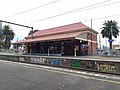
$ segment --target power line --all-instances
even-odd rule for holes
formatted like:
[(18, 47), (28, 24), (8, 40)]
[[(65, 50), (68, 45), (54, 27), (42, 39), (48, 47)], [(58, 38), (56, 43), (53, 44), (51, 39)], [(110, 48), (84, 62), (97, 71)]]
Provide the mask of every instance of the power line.
[(74, 10), (63, 13), (53, 16), (42, 19), (38, 20), (41, 21), (53, 18), (64, 15), (74, 12), (74, 11), (86, 8), (100, 4), (110, 1), (111, 0), (106, 0), (108, 1), (101, 2), (87, 6), (81, 8), (75, 9)]
[(96, 18), (92, 20), (97, 20), (107, 18), (113, 17), (120, 16), (120, 14), (114, 14), (116, 15), (112, 15), (104, 17)]
[[(120, 16), (120, 14), (114, 14), (116, 15), (112, 15), (103, 17), (96, 18), (92, 18), (92, 20), (99, 20), (101, 19), (113, 17)], [(86, 22), (91, 21), (91, 20), (83, 20), (83, 22)]]
[[(63, 13), (49, 17), (42, 19), (36, 21), (41, 21), (53, 18), (57, 17), (71, 13), (75, 12), (74, 13), (77, 11), (81, 11), (85, 10), (83, 11), (96, 8), (105, 6), (115, 4), (120, 2), (120, 1), (114, 2), (107, 4), (105, 4), (105, 3), (110, 1), (111, 0), (107, 0), (105, 1), (104, 1), (94, 4), (87, 6), (81, 8), (75, 9), (74, 10)], [(92, 19), (95, 20), (104, 18), (108, 18), (107, 17), (103, 17), (101, 18)], [(113, 15), (111, 16), (107, 16), (110, 17), (115, 16), (119, 16), (117, 15)], [(104, 5), (101, 5), (101, 6), (98, 4), (103, 4), (104, 3)], [(56, 2), (61, 0), (56, 0), (58, 1), (53, 1)], [(99, 6), (95, 6), (98, 5), (99, 5)], [(85, 20), (88, 21), (90, 20)], [(94, 7), (93, 8), (93, 6), (94, 6)], [(35, 21), (35, 20), (34, 19), (34, 21)]]
[(90, 9), (94, 9), (102, 7), (111, 5), (115, 4), (120, 3), (120, 1), (116, 1), (118, 2), (114, 2), (106, 4), (93, 7), (81, 10), (80, 9), (76, 10), (78, 9), (74, 10), (79, 12), (80, 11), (85, 11)]
[[(19, 15), (29, 12), (42, 7), (55, 3), (61, 0), (57, 0), (52, 2), (51, 2), (37, 7), (24, 11), (16, 14), (5, 17), (1, 18), (4, 19), (9, 18)], [(86, 8), (100, 4), (105, 3), (110, 1), (111, 0), (108, 0), (94, 4), (84, 7), (73, 10), (72, 11), (75, 11), (79, 9), (83, 9)], [(57, 16), (59, 16), (64, 15), (70, 12), (72, 12), (70, 11), (63, 13)], [(55, 16), (56, 18), (56, 15)], [(52, 17), (53, 17), (53, 16), (52, 15)], [(51, 18), (51, 17), (50, 16), (50, 18)], [(43, 18), (43, 20), (44, 20), (44, 19)]]
[(1, 18), (4, 19), (9, 18), (19, 15), (32, 11), (36, 9), (41, 8), (48, 5), (55, 3), (59, 1), (62, 1), (60, 0), (55, 0), (57, 1), (50, 2), (46, 4), (33, 8), (22, 12), (20, 12), (16, 14), (15, 14), (5, 17)]
[[(47, 17), (48, 18), (40, 19), (40, 20), (35, 20), (30, 22), (34, 22), (34, 21), (43, 21), (43, 20), (51, 19), (51, 18), (59, 17), (59, 16), (66, 15), (66, 14), (72, 13), (79, 10), (83, 11), (84, 10), (92, 9), (94, 5), (95, 6), (101, 4), (109, 2), (110, 0), (102, 1), (104, 1), (87, 6), (81, 8), (75, 9), (74, 10), (63, 13), (49, 17)], [(111, 3), (109, 5), (113, 4), (118, 3), (118, 2)], [(89, 20), (86, 20), (86, 21), (89, 21)], [(106, 5), (108, 5), (107, 3)], [(89, 7), (92, 7), (92, 8)], [(87, 9), (84, 8), (87, 8)], [(119, 2), (120, 2), (120, 1)]]
[(79, 8), (72, 10), (72, 12), (77, 11), (79, 11), (80, 9), (80, 11), (85, 9), (88, 8), (89, 9), (91, 7), (101, 4), (106, 3), (112, 0), (107, 0), (105, 1), (104, 1), (97, 3), (87, 6), (80, 8)]
[[(66, 12), (59, 14), (49, 17), (42, 19), (36, 21), (41, 21), (53, 18), (65, 15), (71, 13), (75, 13), (77, 10), (77, 12), (80, 11), (84, 11), (92, 9), (94, 9), (105, 6), (112, 5), (118, 3), (120, 3), (120, 1), (115, 2), (107, 4), (101, 5), (98, 4), (102, 4), (111, 0), (106, 0), (108, 1), (101, 2), (94, 4), (84, 7), (76, 9)], [(100, 6), (95, 6), (98, 5)], [(93, 8), (93, 6), (94, 6), (94, 7)]]
[[(102, 19), (107, 18), (120, 16), (120, 14), (116, 14), (108, 16), (107, 16), (96, 18), (92, 18), (92, 20), (99, 20)], [(91, 21), (91, 20), (85, 20), (82, 22), (86, 22)]]
[[(113, 17), (120, 16), (120, 14), (116, 14), (114, 15), (108, 16), (96, 18), (91, 19), (93, 20), (97, 20), (106, 18)], [(81, 22), (87, 22), (92, 20), (85, 20)], [(21, 28), (20, 30), (22, 30)]]

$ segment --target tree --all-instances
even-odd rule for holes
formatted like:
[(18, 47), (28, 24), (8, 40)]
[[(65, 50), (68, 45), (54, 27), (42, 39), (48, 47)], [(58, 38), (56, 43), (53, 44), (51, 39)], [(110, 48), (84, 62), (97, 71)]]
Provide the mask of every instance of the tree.
[(11, 45), (11, 39), (12, 41), (15, 35), (15, 32), (14, 34), (13, 29), (12, 31), (9, 25), (5, 25), (4, 27), (3, 25), (3, 30), (4, 42), (4, 47), (5, 49), (9, 49)]
[(0, 27), (0, 47), (1, 49), (4, 43), (3, 42), (4, 38), (3, 33), (3, 31)]
[(3, 31), (4, 30), (0, 29), (0, 41), (4, 40), (3, 39)]
[(103, 38), (108, 38), (109, 40), (110, 45), (110, 49), (112, 49), (112, 36), (114, 36), (114, 38), (118, 38), (117, 37), (119, 34), (119, 28), (117, 24), (119, 24), (115, 21), (109, 20), (111, 21), (107, 20), (109, 21), (105, 21), (103, 24), (103, 27), (100, 29), (102, 29), (101, 33)]

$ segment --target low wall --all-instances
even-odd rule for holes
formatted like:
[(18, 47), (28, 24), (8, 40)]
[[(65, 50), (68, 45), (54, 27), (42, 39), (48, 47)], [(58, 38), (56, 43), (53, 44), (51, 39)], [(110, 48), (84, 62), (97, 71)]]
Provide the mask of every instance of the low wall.
[(49, 65), (63, 67), (75, 69), (81, 69), (94, 71), (103, 72), (109, 73), (120, 74), (120, 62), (107, 61), (91, 59), (92, 60), (79, 58), (74, 58), (60, 57), (48, 56), (50, 57), (46, 56), (31, 56), (27, 55), (29, 56), (25, 55), (0, 55), (0, 59), (2, 60), (6, 60), (19, 62), (32, 63), (36, 64)]

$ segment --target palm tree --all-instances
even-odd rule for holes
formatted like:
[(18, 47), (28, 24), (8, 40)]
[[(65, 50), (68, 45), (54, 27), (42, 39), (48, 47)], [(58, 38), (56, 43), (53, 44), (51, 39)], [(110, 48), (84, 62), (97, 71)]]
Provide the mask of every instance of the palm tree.
[(103, 38), (108, 38), (109, 40), (110, 45), (110, 49), (112, 49), (112, 43), (113, 39), (112, 41), (112, 36), (114, 36), (114, 38), (118, 38), (117, 37), (119, 34), (119, 28), (117, 24), (119, 24), (115, 21), (109, 20), (111, 21), (107, 20), (109, 21), (105, 21), (103, 24), (103, 27), (100, 29), (102, 29), (101, 33)]
[(4, 47), (5, 49), (9, 49), (11, 45), (11, 40), (13, 40), (15, 33), (14, 34), (13, 29), (12, 31), (9, 25), (5, 25), (3, 28), (4, 41)]

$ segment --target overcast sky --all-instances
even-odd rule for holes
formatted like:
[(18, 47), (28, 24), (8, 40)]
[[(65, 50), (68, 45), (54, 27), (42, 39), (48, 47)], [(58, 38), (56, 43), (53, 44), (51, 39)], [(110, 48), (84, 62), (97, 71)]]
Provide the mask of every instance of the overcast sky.
[[(39, 30), (56, 27), (58, 26), (65, 25), (78, 22), (81, 22), (90, 27), (91, 27), (91, 23), (90, 21), (92, 17), (93, 21), (92, 28), (100, 33), (102, 25), (105, 20), (114, 20), (118, 22), (119, 28), (120, 26), (120, 0), (0, 0), (0, 19), (12, 22), (29, 26), (33, 26), (35, 30), (37, 29)], [(22, 39), (27, 35), (30, 30), (30, 29), (12, 25), (10, 25), (11, 27), (14, 31), (16, 35), (14, 40), (16, 40), (18, 38), (19, 40)], [(120, 42), (120, 37), (113, 43), (116, 44)], [(105, 44), (105, 40), (103, 39), (101, 39), (103, 43), (104, 44)], [(4, 22), (3, 25), (5, 24)]]

